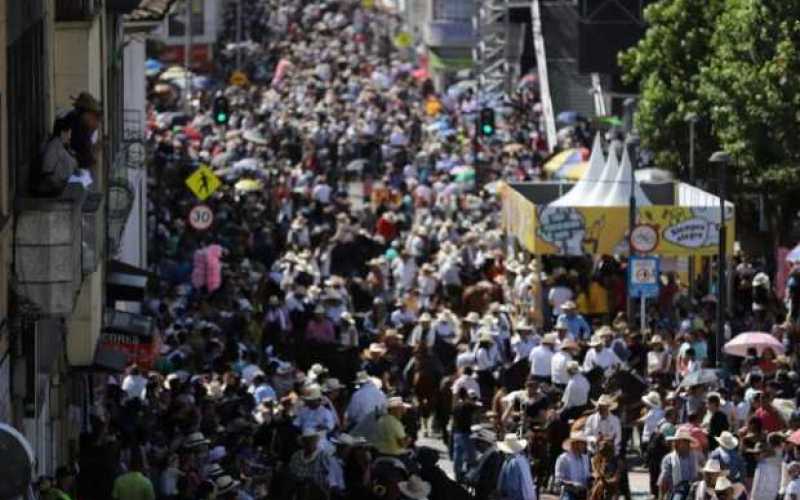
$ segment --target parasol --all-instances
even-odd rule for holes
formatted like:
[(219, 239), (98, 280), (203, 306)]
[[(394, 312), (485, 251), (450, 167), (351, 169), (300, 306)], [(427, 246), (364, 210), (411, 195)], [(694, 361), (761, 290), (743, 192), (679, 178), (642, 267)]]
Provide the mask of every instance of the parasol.
[(576, 181), (581, 179), (590, 166), (588, 161), (589, 151), (585, 148), (571, 148), (556, 154), (547, 161), (544, 166), (544, 171), (551, 177), (557, 179)]
[(750, 348), (755, 349), (760, 357), (767, 348), (771, 349), (774, 354), (783, 353), (785, 349), (782, 343), (776, 338), (769, 333), (759, 332), (746, 332), (741, 333), (725, 344), (723, 351), (727, 354), (740, 357), (747, 357), (747, 352)]
[(263, 189), (263, 184), (261, 181), (253, 179), (242, 179), (233, 186), (237, 192), (249, 192), (258, 191)]

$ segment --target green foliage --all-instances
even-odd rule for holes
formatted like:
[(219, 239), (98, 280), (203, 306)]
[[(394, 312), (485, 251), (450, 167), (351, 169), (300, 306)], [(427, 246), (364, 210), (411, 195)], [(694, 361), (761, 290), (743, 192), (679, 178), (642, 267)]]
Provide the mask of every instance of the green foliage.
[(733, 155), (737, 166), (739, 182), (753, 188), (770, 189), (772, 194), (780, 194), (796, 188), (800, 179), (800, 37), (800, 0), (662, 0), (646, 8), (645, 16), (650, 28), (639, 44), (620, 55), (625, 81), (639, 83), (640, 97), (636, 123), (644, 145), (654, 151), (659, 166), (671, 168), (687, 164), (689, 132), (685, 117), (691, 111), (701, 119), (697, 126), (697, 161), (700, 173), (712, 151), (721, 147)]

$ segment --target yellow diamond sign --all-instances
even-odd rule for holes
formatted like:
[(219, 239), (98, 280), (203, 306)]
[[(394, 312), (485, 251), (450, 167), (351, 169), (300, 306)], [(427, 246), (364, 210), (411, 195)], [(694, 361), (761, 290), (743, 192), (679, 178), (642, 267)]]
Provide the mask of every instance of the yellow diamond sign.
[(234, 71), (230, 78), (230, 84), (236, 86), (241, 86), (239, 87), (245, 86), (250, 84), (249, 80), (247, 76), (244, 72), (240, 71)]
[(401, 32), (394, 36), (394, 43), (397, 48), (404, 49), (410, 47), (413, 43), (413, 38), (411, 34), (407, 32)]
[(219, 188), (222, 183), (220, 179), (216, 175), (207, 165), (202, 165), (186, 179), (186, 184), (189, 188), (200, 201), (204, 201), (214, 193)]

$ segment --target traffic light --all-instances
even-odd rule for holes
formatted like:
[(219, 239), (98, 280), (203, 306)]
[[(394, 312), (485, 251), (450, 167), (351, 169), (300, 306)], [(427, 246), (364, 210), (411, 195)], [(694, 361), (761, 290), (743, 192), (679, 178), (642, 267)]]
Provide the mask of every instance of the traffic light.
[(214, 122), (218, 125), (227, 125), (230, 117), (230, 105), (228, 99), (223, 96), (215, 98), (213, 105), (213, 116)]
[(489, 137), (495, 135), (495, 112), (493, 108), (487, 108), (489, 107), (481, 109), (479, 117), (479, 132), (482, 136)]

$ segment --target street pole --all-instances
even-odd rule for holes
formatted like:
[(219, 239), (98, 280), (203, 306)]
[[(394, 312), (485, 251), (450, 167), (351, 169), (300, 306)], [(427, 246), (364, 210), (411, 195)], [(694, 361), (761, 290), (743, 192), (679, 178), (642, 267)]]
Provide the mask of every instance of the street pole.
[[(636, 161), (636, 157), (632, 150), (633, 142), (633, 114), (636, 106), (636, 102), (634, 98), (629, 98), (624, 101), (624, 118), (626, 137), (625, 147), (631, 162), (630, 186), (629, 205), (629, 221), (628, 235), (631, 235), (636, 223), (635, 175), (634, 173)], [(626, 316), (629, 322), (633, 321), (635, 305), (628, 292), (626, 304)], [(629, 241), (629, 260), (633, 255), (633, 249)]]
[(241, 55), (242, 33), (242, 0), (237, 0), (237, 9), (236, 13), (237, 17), (236, 22), (236, 70), (241, 72), (242, 66)]
[[(690, 141), (689, 148), (689, 182), (693, 187), (696, 181), (695, 160), (695, 126), (700, 117), (695, 113), (690, 113), (686, 115), (685, 119), (689, 124)], [(689, 295), (690, 299), (694, 299), (696, 283), (695, 257), (693, 255), (688, 255), (688, 275)]]
[(731, 161), (730, 155), (723, 151), (717, 151), (710, 157), (709, 162), (718, 165), (719, 198), (719, 225), (718, 258), (717, 268), (718, 272), (717, 311), (716, 351), (718, 368), (722, 366), (722, 350), (725, 338), (726, 304), (726, 269), (727, 265), (726, 248), (725, 203), (727, 191), (726, 186), (727, 168)]
[(186, 0), (185, 9), (185, 16), (186, 18), (184, 27), (185, 31), (184, 42), (184, 60), (185, 78), (184, 103), (185, 111), (189, 114), (191, 103), (191, 62), (192, 40), (192, 4), (193, 0)]

